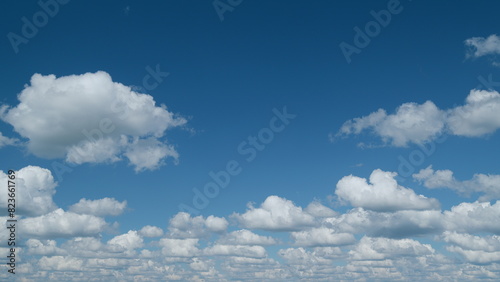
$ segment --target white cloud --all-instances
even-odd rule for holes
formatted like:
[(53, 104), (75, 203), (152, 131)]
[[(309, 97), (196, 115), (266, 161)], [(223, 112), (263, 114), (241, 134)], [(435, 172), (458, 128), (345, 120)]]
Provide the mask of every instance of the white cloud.
[(466, 99), (466, 104), (449, 110), (447, 122), (450, 130), (452, 134), (460, 136), (475, 137), (486, 135), (494, 132), (500, 128), (500, 118), (497, 116), (500, 111), (500, 95), (497, 91), (477, 90), (471, 90), (470, 93)]
[[(301, 227), (302, 231), (290, 232), (291, 242), (279, 242), (272, 237), (259, 235), (245, 229), (216, 236), (206, 236), (202, 238), (162, 238), (158, 241), (145, 242), (144, 236), (162, 236), (161, 228), (146, 225), (139, 231), (132, 230), (114, 237), (103, 243), (99, 234), (71, 238), (58, 245), (55, 240), (34, 239), (21, 233), (22, 238), (29, 238), (24, 249), (32, 258), (30, 264), (20, 263), (19, 269), (34, 269), (26, 278), (37, 280), (88, 280), (97, 279), (122, 280), (127, 278), (144, 281), (168, 279), (187, 280), (287, 280), (361, 280), (370, 278), (380, 280), (402, 279), (411, 276), (420, 281), (442, 280), (448, 277), (463, 277), (466, 281), (489, 275), (496, 280), (497, 264), (500, 251), (500, 241), (496, 235), (470, 235), (465, 232), (482, 233), (496, 231), (483, 228), (498, 216), (497, 207), (482, 203), (462, 204), (442, 213), (438, 210), (401, 210), (381, 212), (356, 208), (341, 214), (323, 208), (314, 201), (302, 213), (314, 213), (317, 217), (314, 221), (316, 227)], [(217, 230), (223, 232), (227, 230), (226, 220), (214, 216), (194, 217), (181, 213), (172, 218), (178, 232), (196, 231), (187, 234), (209, 234)], [(437, 252), (432, 246), (408, 237), (416, 237), (432, 242), (440, 238), (447, 244), (446, 250), (462, 257), (463, 261), (450, 259)], [(279, 255), (283, 260), (278, 262), (269, 257)], [(278, 251), (272, 246), (277, 244), (285, 246)], [(364, 236), (357, 242), (354, 236)]]
[(158, 140), (154, 138), (143, 139), (139, 140), (140, 139), (135, 138), (133, 142), (128, 145), (129, 149), (123, 154), (131, 161), (129, 162), (135, 166), (135, 171), (138, 172), (145, 170), (154, 170), (163, 164), (163, 160), (167, 157), (173, 157), (176, 163), (179, 156), (177, 152), (172, 145), (166, 145)]
[(324, 258), (320, 256), (315, 252), (311, 252), (301, 247), (297, 248), (292, 248), (282, 249), (277, 252), (284, 259), (285, 259), (288, 264), (293, 265), (301, 265), (306, 266), (322, 264), (331, 264), (332, 260)]
[(500, 251), (492, 252), (488, 252), (480, 250), (468, 250), (461, 247), (455, 246), (449, 246), (445, 248), (450, 252), (458, 253), (459, 254), (466, 259), (469, 263), (485, 264), (489, 263), (500, 262)]
[(213, 268), (213, 262), (210, 260), (202, 260), (198, 258), (194, 258), (192, 263), (189, 264), (190, 268), (197, 271), (207, 271), (212, 268)]
[(55, 240), (44, 240), (32, 239), (28, 239), (26, 242), (27, 250), (28, 254), (33, 255), (39, 255), (48, 256), (65, 254), (66, 252), (58, 247), (57, 248), (57, 244)]
[(158, 139), (164, 136), (167, 129), (185, 124), (186, 120), (178, 117), (166, 110), (165, 105), (157, 106), (151, 95), (136, 93), (125, 85), (112, 81), (110, 75), (101, 71), (95, 73), (86, 73), (82, 75), (72, 75), (57, 78), (53, 75), (34, 74), (31, 79), (31, 85), (27, 85), (18, 97), (20, 103), (14, 108), (3, 107), (0, 112), (2, 119), (11, 124), (16, 132), (28, 139), (28, 150), (37, 156), (45, 158), (64, 158), (69, 162), (77, 164), (88, 163), (114, 162), (120, 160), (122, 155), (127, 156), (131, 164), (135, 166), (136, 171), (147, 169), (154, 169), (161, 165), (167, 156), (175, 159), (179, 156), (172, 146), (165, 144)]
[(144, 241), (142, 237), (138, 232), (134, 230), (130, 230), (128, 233), (116, 236), (108, 241), (107, 244), (110, 248), (112, 250), (116, 252), (121, 251), (125, 252), (128, 254), (135, 254), (132, 251), (135, 249), (143, 247)]
[(127, 201), (120, 202), (113, 198), (109, 198), (105, 198), (96, 200), (88, 200), (84, 198), (77, 203), (69, 207), (69, 211), (79, 214), (86, 214), (98, 216), (117, 216), (123, 213), (127, 205)]
[(454, 244), (462, 248), (470, 250), (479, 250), (483, 251), (490, 252), (500, 251), (500, 236), (496, 235), (490, 236), (478, 236), (467, 234), (447, 231), (442, 234), (443, 239), (445, 242)]
[(209, 231), (217, 233), (221, 233), (226, 231), (229, 224), (225, 218), (216, 217), (212, 215), (209, 215), (205, 221), (205, 225)]
[(95, 237), (75, 237), (63, 243), (60, 247), (73, 256), (78, 257), (92, 257), (96, 258), (105, 257), (109, 257), (108, 250), (106, 244), (102, 243), (99, 238)]
[(198, 246), (198, 239), (188, 238), (190, 239), (179, 239), (163, 238), (159, 240), (159, 244), (162, 248), (162, 254), (166, 256), (181, 257), (193, 257), (199, 255), (200, 251), (197, 246)]
[(496, 203), (492, 205), (488, 202), (462, 203), (451, 208), (451, 210), (443, 212), (446, 229), (452, 231), (469, 233), (488, 232), (495, 234), (500, 234), (500, 225), (491, 223), (497, 222), (500, 215), (500, 202), (497, 201)]
[(377, 212), (360, 208), (356, 208), (338, 217), (324, 219), (322, 224), (327, 227), (334, 228), (340, 232), (346, 233), (365, 234), (372, 236), (381, 236), (391, 238), (401, 238), (421, 235), (441, 233), (443, 229), (443, 218), (440, 210), (425, 210), (421, 211), (413, 210), (404, 210), (393, 212)]
[(292, 232), (291, 235), (294, 241), (296, 246), (308, 247), (329, 246), (347, 245), (352, 244), (356, 241), (354, 236), (349, 233), (339, 233), (334, 229), (326, 227), (320, 227), (302, 231), (296, 232)]
[(262, 258), (266, 257), (266, 251), (264, 247), (260, 246), (235, 245), (229, 245), (215, 244), (214, 246), (208, 247), (203, 251), (204, 255), (217, 256), (236, 256), (243, 257)]
[(454, 190), (461, 194), (468, 195), (474, 192), (484, 193), (479, 199), (479, 201), (487, 201), (500, 198), (500, 175), (496, 175), (474, 174), (472, 179), (464, 181), (459, 181), (453, 176), (453, 172), (449, 170), (433, 170), (432, 165), (426, 168), (421, 170), (416, 174), (413, 174), (413, 178), (423, 183), (424, 186), (431, 189), (436, 188), (449, 188)]
[(478, 264), (486, 264), (500, 261), (500, 237), (496, 235), (490, 236), (476, 236), (468, 234), (464, 234), (455, 232), (444, 232), (442, 236), (445, 242), (452, 244), (452, 246), (447, 246), (447, 251), (458, 253), (468, 262)]
[(252, 229), (259, 229), (275, 231), (284, 231), (299, 230), (305, 227), (316, 225), (315, 218), (310, 214), (302, 210), (302, 208), (294, 205), (292, 201), (276, 196), (270, 196), (261, 204), (260, 208), (256, 208), (250, 205), (247, 211), (242, 215), (235, 213), (231, 216), (234, 218), (244, 227)]
[[(18, 144), (19, 140), (15, 138), (11, 138), (4, 136), (0, 131), (0, 148), (4, 147), (5, 146)], [(1, 110), (0, 108), (0, 112), (1, 114)]]
[(410, 103), (402, 104), (394, 114), (387, 115), (385, 111), (381, 109), (367, 116), (350, 120), (344, 123), (336, 135), (337, 137), (342, 136), (357, 135), (366, 130), (370, 130), (387, 144), (398, 147), (404, 147), (411, 143), (420, 145), (433, 140), (443, 134), (471, 137), (478, 137), (493, 133), (500, 128), (500, 120), (497, 115), (500, 108), (500, 94), (492, 90), (479, 90), (473, 89), (469, 94), (464, 105), (446, 110), (439, 109), (433, 102), (429, 101), (422, 104)]
[(353, 206), (376, 211), (416, 210), (422, 210), (435, 209), (439, 208), (439, 202), (435, 199), (427, 198), (422, 195), (418, 195), (411, 189), (400, 186), (394, 178), (398, 174), (391, 172), (385, 172), (379, 169), (377, 169), (372, 172), (369, 179), (370, 183), (367, 183), (366, 179), (350, 175), (342, 178), (337, 184), (335, 192), (339, 199), (347, 202)]
[(336, 230), (340, 233), (367, 234), (372, 237), (402, 238), (432, 234), (440, 234), (445, 231), (464, 233), (483, 233), (485, 232), (500, 235), (500, 226), (494, 224), (500, 215), (500, 201), (492, 205), (488, 202), (475, 202), (473, 203), (461, 203), (448, 210), (442, 212), (438, 210), (425, 210), (421, 211), (411, 210), (404, 210), (393, 212), (378, 212), (357, 208), (350, 211), (337, 217), (327, 218), (322, 221), (322, 225)]
[(467, 54), (468, 57), (479, 57), (487, 55), (491, 55), (500, 54), (500, 37), (494, 34), (492, 34), (486, 38), (482, 37), (473, 37), (465, 40), (465, 45), (470, 48)]
[(98, 234), (103, 231), (107, 224), (102, 218), (91, 215), (82, 215), (70, 212), (66, 212), (61, 209), (57, 209), (42, 216), (26, 218), (19, 221), (19, 229), (25, 237), (42, 238), (73, 237), (78, 236), (93, 236)]
[(426, 142), (437, 136), (443, 130), (444, 124), (444, 113), (435, 106), (430, 100), (420, 105), (415, 103), (406, 103), (401, 105), (397, 110), (395, 114), (387, 115), (385, 111), (381, 109), (367, 116), (350, 120), (343, 124), (337, 136), (342, 135), (360, 134), (364, 130), (369, 129), (382, 138), (384, 142), (389, 143), (395, 146), (407, 146), (408, 142), (421, 144)]
[[(15, 178), (16, 201), (18, 205), (16, 205), (16, 214), (33, 216), (42, 215), (55, 210), (57, 207), (52, 198), (56, 191), (55, 188), (57, 185), (50, 171), (46, 169), (36, 166), (28, 166), (16, 171)], [(7, 211), (8, 195), (8, 191), (7, 188), (0, 190), (0, 207), (3, 211)], [(0, 183), (7, 185), (8, 178), (7, 174), (0, 170)]]
[(319, 202), (317, 201), (313, 201), (305, 208), (305, 212), (306, 212), (311, 215), (318, 218), (325, 217), (332, 217), (337, 215), (337, 213), (331, 209), (323, 205)]
[(403, 256), (417, 256), (434, 254), (435, 251), (430, 244), (424, 244), (412, 239), (403, 239), (373, 238), (364, 236), (359, 242), (354, 249), (349, 252), (349, 254), (353, 260), (380, 260), (388, 258), (393, 258)]
[(138, 233), (144, 237), (160, 237), (163, 235), (163, 231), (161, 228), (154, 226), (146, 225), (148, 226), (144, 226)]
[(275, 239), (271, 237), (262, 236), (245, 229), (234, 231), (220, 238), (217, 243), (224, 245), (273, 245), (277, 243)]
[(43, 270), (66, 271), (81, 271), (84, 266), (84, 261), (81, 259), (72, 257), (64, 256), (55, 256), (49, 257), (43, 256), (38, 262), (39, 267)]
[(179, 212), (170, 220), (168, 230), (169, 228), (169, 237), (176, 238), (197, 238), (204, 237), (208, 235), (212, 232), (219, 233), (225, 232), (229, 223), (228, 223), (226, 219), (213, 216), (210, 216), (206, 219), (201, 216), (191, 217), (191, 215), (185, 212)]

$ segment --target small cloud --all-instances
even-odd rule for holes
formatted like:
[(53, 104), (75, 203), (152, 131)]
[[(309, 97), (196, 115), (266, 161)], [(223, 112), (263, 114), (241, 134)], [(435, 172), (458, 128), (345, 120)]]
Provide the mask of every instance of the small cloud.
[[(500, 37), (495, 34), (493, 34), (486, 38), (482, 37), (473, 37), (465, 40), (465, 44), (469, 49), (466, 55), (467, 58), (478, 58), (484, 56), (491, 56), (500, 55)], [(499, 62), (495, 61), (492, 64), (495, 66), (500, 66)]]
[(128, 4), (124, 9), (123, 7), (123, 11), (126, 16), (128, 16), (130, 12), (130, 7)]

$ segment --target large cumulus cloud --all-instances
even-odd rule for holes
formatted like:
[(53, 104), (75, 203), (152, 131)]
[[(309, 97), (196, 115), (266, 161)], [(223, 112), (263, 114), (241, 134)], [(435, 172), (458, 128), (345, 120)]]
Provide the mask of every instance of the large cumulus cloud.
[(113, 81), (109, 74), (102, 71), (59, 77), (52, 75), (33, 74), (30, 82), (18, 96), (19, 104), (14, 107), (2, 106), (0, 113), (2, 119), (13, 126), (15, 131), (28, 140), (27, 147), (30, 152), (39, 157), (46, 158), (63, 158), (68, 162), (77, 164), (88, 163), (114, 162), (126, 157), (136, 170), (154, 169), (160, 166), (167, 157), (177, 158), (178, 154), (172, 145), (167, 144), (163, 139), (167, 129), (185, 124), (186, 120), (168, 111), (165, 105), (157, 105), (152, 96), (135, 92), (129, 87)]

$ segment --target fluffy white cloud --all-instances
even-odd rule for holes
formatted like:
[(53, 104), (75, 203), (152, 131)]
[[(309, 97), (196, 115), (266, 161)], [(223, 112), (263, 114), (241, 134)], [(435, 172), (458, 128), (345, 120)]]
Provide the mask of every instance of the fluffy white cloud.
[(128, 233), (116, 236), (108, 241), (107, 244), (111, 246), (117, 246), (121, 248), (127, 249), (127, 250), (139, 248), (143, 246), (143, 238), (137, 231), (131, 230)]
[(442, 233), (443, 229), (443, 218), (442, 213), (438, 210), (425, 210), (421, 211), (413, 210), (404, 210), (393, 212), (377, 212), (360, 208), (356, 208), (338, 217), (324, 219), (322, 223), (324, 226), (335, 229), (342, 233), (366, 234), (370, 236), (381, 236), (391, 238), (401, 238), (421, 235)]
[(449, 170), (433, 170), (432, 165), (426, 168), (421, 170), (416, 174), (413, 175), (413, 178), (423, 183), (424, 186), (428, 188), (449, 188), (461, 193), (459, 194), (469, 195), (474, 192), (484, 193), (479, 199), (479, 201), (487, 201), (500, 198), (500, 175), (496, 175), (474, 174), (472, 179), (464, 181), (459, 181), (453, 176), (453, 172)]
[(413, 210), (404, 210), (393, 212), (378, 212), (357, 208), (350, 211), (337, 217), (327, 218), (322, 221), (322, 225), (336, 230), (340, 233), (366, 234), (373, 237), (401, 238), (426, 235), (427, 234), (440, 234), (444, 231), (467, 233), (482, 233), (486, 232), (496, 234), (500, 234), (500, 227), (492, 222), (496, 222), (500, 215), (500, 201), (492, 205), (488, 202), (475, 202), (473, 203), (462, 203), (447, 210), (442, 212), (438, 210), (425, 210), (421, 211)]
[(434, 254), (435, 250), (428, 244), (424, 244), (412, 239), (402, 239), (374, 238), (364, 236), (359, 242), (354, 249), (349, 252), (350, 257), (354, 260), (380, 260), (388, 258), (392, 258), (402, 256), (417, 256)]
[(195, 239), (191, 238), (187, 239), (181, 239), (163, 238), (159, 240), (159, 244), (162, 248), (162, 254), (166, 256), (179, 257), (192, 257), (196, 256), (200, 254), (200, 250), (197, 248), (199, 239)]
[(28, 139), (28, 150), (37, 156), (47, 158), (64, 158), (69, 162), (79, 164), (88, 162), (93, 163), (120, 161), (122, 155), (126, 156), (137, 171), (157, 168), (166, 157), (178, 158), (178, 154), (172, 147), (161, 142), (159, 138), (163, 137), (167, 129), (185, 124), (186, 120), (178, 117), (166, 110), (164, 105), (156, 106), (152, 96), (135, 92), (129, 87), (113, 81), (107, 72), (100, 71), (95, 73), (87, 73), (80, 75), (72, 75), (57, 78), (53, 75), (34, 74), (31, 79), (31, 85), (26, 86), (18, 97), (20, 103), (14, 108), (1, 107), (0, 115), (3, 120), (11, 124), (16, 132)]
[(271, 237), (262, 236), (245, 229), (234, 231), (220, 238), (217, 242), (223, 245), (273, 245), (277, 243), (275, 239)]
[(154, 226), (146, 225), (148, 226), (144, 226), (139, 232), (140, 235), (144, 237), (160, 237), (163, 235), (163, 231), (161, 228)]
[(93, 236), (102, 232), (107, 225), (104, 219), (91, 215), (82, 215), (70, 212), (66, 212), (61, 209), (57, 209), (42, 216), (26, 218), (19, 221), (19, 229), (25, 237), (42, 238), (73, 237), (78, 236)]
[(308, 266), (320, 264), (330, 264), (332, 261), (329, 259), (324, 258), (315, 252), (311, 252), (301, 247), (297, 248), (292, 248), (282, 249), (277, 252), (284, 259), (285, 259), (288, 264), (293, 265), (299, 265)]
[(465, 105), (445, 110), (438, 109), (433, 102), (429, 101), (422, 104), (410, 103), (403, 104), (397, 109), (395, 114), (387, 115), (385, 111), (381, 109), (364, 117), (352, 119), (344, 123), (335, 136), (357, 135), (366, 130), (370, 130), (376, 135), (382, 138), (384, 143), (399, 147), (403, 147), (411, 143), (420, 145), (433, 140), (439, 136), (447, 133), (460, 136), (477, 137), (493, 133), (500, 128), (500, 120), (497, 115), (500, 108), (500, 93), (490, 90), (479, 90), (473, 89), (467, 97)]
[(463, 203), (453, 207), (450, 210), (443, 213), (444, 217), (444, 222), (446, 229), (452, 231), (469, 233), (488, 232), (495, 234), (500, 234), (500, 225), (492, 223), (497, 222), (500, 217), (500, 203), (498, 200), (495, 204), (491, 205), (490, 202), (485, 202)]
[(445, 248), (450, 252), (458, 253), (459, 254), (466, 259), (467, 262), (478, 264), (486, 264), (496, 262), (500, 262), (500, 251), (490, 252), (485, 251), (481, 250), (470, 250), (457, 246), (449, 246)]
[(476, 236), (468, 234), (464, 234), (455, 232), (444, 232), (442, 236), (444, 241), (453, 245), (447, 247), (447, 250), (462, 255), (467, 261), (471, 263), (484, 264), (496, 262), (500, 262), (500, 237), (496, 235), (490, 236)]
[(491, 55), (500, 54), (500, 37), (495, 34), (492, 34), (486, 38), (482, 37), (473, 37), (465, 40), (465, 45), (470, 48), (467, 54), (468, 57), (479, 57), (487, 55)]
[[(199, 238), (164, 238), (146, 243), (143, 238), (147, 236), (162, 236), (162, 229), (152, 226), (146, 226), (139, 231), (132, 230), (103, 242), (98, 233), (84, 237), (74, 237), (57, 244), (55, 240), (34, 239), (31, 235), (19, 234), (23, 238), (30, 238), (21, 250), (30, 255), (29, 262), (21, 262), (18, 269), (35, 269), (26, 278), (37, 280), (96, 280), (105, 278), (111, 280), (125, 280), (129, 277), (140, 281), (175, 280), (272, 280), (287, 281), (297, 279), (316, 281), (327, 280), (361, 280), (370, 278), (378, 280), (401, 280), (411, 276), (420, 281), (444, 280), (448, 277), (462, 277), (466, 280), (475, 280), (479, 277), (499, 278), (497, 274), (500, 249), (500, 241), (496, 235), (471, 235), (466, 233), (500, 232), (491, 222), (500, 214), (498, 206), (485, 203), (463, 203), (445, 212), (437, 210), (400, 210), (384, 212), (355, 208), (340, 214), (319, 205), (316, 200), (300, 212), (314, 217), (314, 227), (302, 226), (300, 231), (290, 232), (291, 242), (278, 242), (273, 237), (259, 235), (245, 229), (215, 236), (206, 236)], [(178, 235), (209, 234), (215, 231), (227, 231), (227, 224), (223, 217), (192, 217), (181, 212), (171, 219)], [(409, 237), (417, 237), (431, 242), (441, 238), (447, 245), (445, 250), (458, 254), (464, 260), (448, 259), (430, 246)], [(63, 219), (59, 225), (50, 224), (51, 228), (68, 227), (73, 221)], [(277, 251), (270, 245), (282, 244), (286, 247)], [(268, 257), (277, 255), (284, 259), (278, 262)], [(354, 236), (364, 236), (357, 242)], [(7, 250), (0, 249), (0, 253), (7, 254)], [(92, 216), (85, 214), (72, 214), (78, 216)], [(4, 229), (0, 235), (6, 236)]]
[(184, 212), (179, 212), (170, 220), (168, 230), (169, 228), (169, 237), (174, 238), (197, 238), (204, 237), (208, 235), (212, 232), (219, 233), (225, 232), (229, 223), (228, 223), (226, 219), (217, 217), (211, 215), (205, 219), (204, 217), (200, 216), (193, 217), (189, 214)]
[(260, 208), (256, 208), (249, 204), (249, 209), (242, 215), (235, 213), (231, 216), (236, 219), (242, 226), (252, 229), (259, 229), (275, 231), (288, 231), (299, 230), (308, 226), (312, 226), (316, 224), (315, 219), (312, 215), (304, 211), (301, 207), (295, 206), (293, 202), (277, 196), (270, 196), (261, 204)]
[(500, 251), (500, 236), (496, 235), (490, 236), (477, 236), (468, 234), (446, 231), (442, 235), (444, 241), (448, 243), (452, 243), (465, 249), (474, 250), (480, 250), (489, 252)]
[(213, 268), (213, 262), (210, 260), (203, 260), (198, 258), (194, 258), (192, 262), (188, 265), (192, 268), (191, 269), (198, 271), (207, 271), (212, 268)]
[(305, 212), (306, 212), (311, 215), (318, 218), (325, 217), (332, 217), (337, 215), (337, 213), (331, 209), (323, 205), (317, 201), (313, 201), (305, 208)]
[(27, 249), (28, 247), (27, 253), (31, 255), (41, 255), (46, 256), (66, 254), (65, 250), (58, 248), (55, 240), (44, 240), (32, 239), (28, 239), (26, 242)]
[(461, 136), (474, 137), (481, 136), (495, 132), (496, 130), (500, 128), (500, 119), (497, 114), (500, 112), (500, 95), (497, 91), (477, 90), (471, 90), (470, 93), (466, 99), (466, 104), (449, 110), (447, 122), (449, 128), (452, 134)]
[[(57, 207), (52, 198), (56, 191), (55, 188), (57, 185), (50, 171), (46, 169), (36, 166), (27, 166), (17, 171), (15, 175), (16, 203), (16, 214), (33, 216), (42, 215), (55, 210)], [(8, 191), (7, 188), (0, 190), (0, 207), (3, 212), (7, 210), (8, 196)], [(0, 183), (7, 185), (8, 178), (7, 174), (0, 170)]]
[(221, 233), (226, 231), (229, 224), (225, 218), (216, 217), (212, 215), (211, 215), (207, 217), (205, 221), (205, 225), (209, 231), (217, 233)]
[(406, 146), (409, 142), (420, 144), (430, 140), (436, 136), (443, 130), (444, 124), (444, 113), (440, 110), (430, 100), (420, 105), (415, 103), (407, 103), (403, 104), (397, 109), (395, 114), (387, 115), (385, 110), (381, 109), (367, 116), (347, 121), (341, 128), (337, 135), (342, 135), (359, 134), (364, 130), (369, 129), (382, 138), (384, 142), (389, 143), (395, 146)]
[(233, 245), (228, 245), (216, 244), (212, 246), (205, 249), (203, 253), (206, 255), (217, 256), (236, 256), (243, 257), (262, 258), (266, 257), (266, 251), (264, 247), (260, 246)]
[(98, 216), (116, 216), (122, 214), (126, 207), (127, 201), (120, 202), (113, 198), (109, 198), (105, 198), (96, 200), (88, 200), (84, 198), (74, 205), (70, 206), (69, 211), (79, 214), (86, 214)]
[(73, 256), (78, 257), (88, 257), (93, 258), (110, 257), (108, 248), (99, 238), (95, 237), (75, 237), (68, 240), (61, 245), (62, 250), (63, 249)]
[(435, 199), (427, 198), (422, 195), (418, 195), (411, 189), (400, 186), (394, 178), (398, 174), (391, 172), (385, 172), (379, 169), (376, 169), (371, 173), (368, 184), (366, 179), (350, 175), (342, 178), (337, 184), (335, 192), (339, 199), (347, 202), (353, 206), (376, 211), (416, 210), (422, 210), (435, 209), (439, 208), (439, 202)]
[(81, 271), (84, 266), (84, 261), (81, 259), (72, 257), (64, 256), (55, 256), (49, 257), (43, 256), (38, 262), (39, 267), (43, 270), (64, 271)]
[(135, 171), (139, 172), (143, 170), (153, 170), (164, 164), (163, 160), (167, 157), (172, 157), (176, 163), (179, 156), (177, 152), (173, 146), (165, 144), (154, 138), (142, 139), (135, 138), (132, 143), (128, 144), (128, 150), (124, 154), (130, 161), (131, 164), (135, 165)]
[(347, 245), (355, 243), (355, 238), (352, 234), (348, 233), (339, 233), (334, 229), (326, 227), (319, 227), (297, 232), (292, 232), (291, 236), (297, 246), (310, 247), (324, 246), (343, 245)]

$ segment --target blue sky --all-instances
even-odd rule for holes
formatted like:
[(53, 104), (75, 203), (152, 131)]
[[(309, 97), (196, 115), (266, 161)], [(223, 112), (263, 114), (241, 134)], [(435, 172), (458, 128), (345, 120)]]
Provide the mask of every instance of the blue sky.
[[(180, 1), (39, 1), (3, 4), (2, 15), (1, 66), (0, 127), (1, 180), (10, 168), (18, 172), (18, 229), (16, 279), (74, 281), (86, 276), (96, 280), (200, 280), (211, 281), (254, 280), (258, 281), (399, 279), (438, 280), (499, 279), (500, 231), (492, 222), (499, 220), (500, 174), (497, 167), (500, 120), (500, 41), (496, 2), (448, 1), (295, 1), (277, 2), (234, 0), (184, 2)], [(227, 170), (233, 166), (228, 184), (207, 198), (205, 187), (215, 182), (209, 174)], [(0, 232), (2, 258), (9, 254), (6, 229)], [(7, 194), (1, 193), (2, 220), (7, 220)], [(4, 263), (0, 277), (13, 277)], [(259, 145), (249, 145), (255, 136)]]

